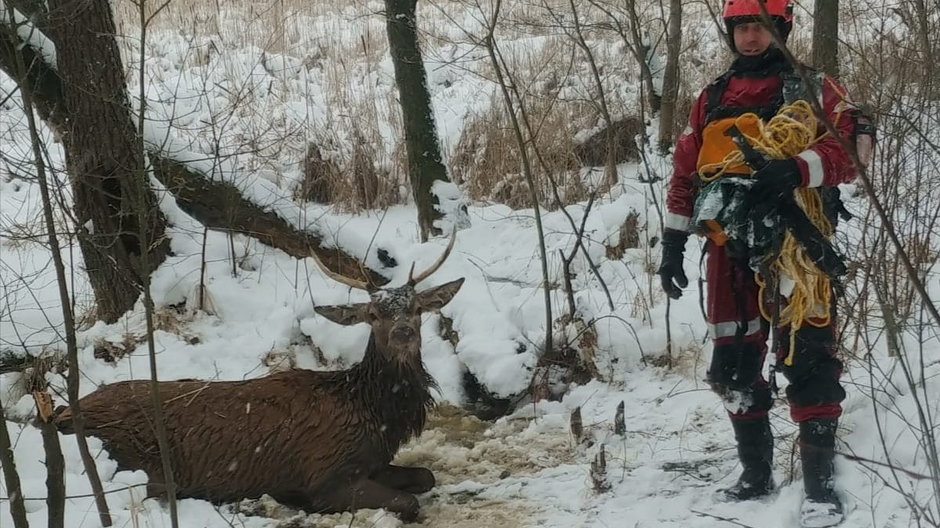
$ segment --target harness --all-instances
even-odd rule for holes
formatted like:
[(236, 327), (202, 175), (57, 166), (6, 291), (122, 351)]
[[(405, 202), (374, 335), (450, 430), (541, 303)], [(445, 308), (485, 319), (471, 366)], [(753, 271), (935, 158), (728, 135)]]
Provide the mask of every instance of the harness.
[[(775, 64), (769, 68), (756, 72), (738, 72), (731, 68), (706, 87), (705, 119), (702, 131), (702, 144), (697, 162), (695, 213), (693, 215), (693, 225), (697, 233), (707, 237), (718, 246), (755, 237), (747, 232), (747, 211), (739, 210), (754, 170), (746, 161), (728, 164), (724, 160), (730, 152), (740, 150), (747, 155), (745, 136), (758, 136), (761, 122), (767, 123), (782, 107), (798, 101), (821, 96), (823, 76), (819, 71), (811, 70), (810, 83), (805, 83), (800, 75), (788, 64)], [(779, 88), (763, 105), (731, 106), (721, 103), (731, 78), (745, 75), (759, 77), (777, 76), (782, 80)], [(842, 202), (838, 187), (818, 188), (826, 216), (835, 228), (839, 220), (852, 218)], [(873, 137), (874, 131), (869, 121), (858, 119), (853, 137)], [(747, 254), (747, 247), (728, 247), (734, 253)], [(854, 110), (850, 112), (854, 120), (861, 113)]]

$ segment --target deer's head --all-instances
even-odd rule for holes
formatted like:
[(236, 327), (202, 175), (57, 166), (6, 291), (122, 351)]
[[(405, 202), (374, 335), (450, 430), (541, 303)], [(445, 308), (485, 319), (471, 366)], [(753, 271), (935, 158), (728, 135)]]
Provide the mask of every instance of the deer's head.
[(413, 264), (406, 283), (402, 286), (378, 288), (371, 284), (334, 273), (313, 255), (323, 272), (335, 280), (351, 287), (367, 291), (370, 296), (370, 302), (338, 306), (316, 306), (315, 311), (333, 322), (344, 325), (351, 325), (364, 322), (371, 326), (376, 349), (388, 359), (402, 363), (409, 363), (420, 359), (421, 336), (420, 331), (422, 313), (440, 309), (451, 300), (463, 284), (462, 278), (420, 292), (416, 292), (416, 286), (436, 271), (448, 257), (454, 245), (455, 236), (451, 237), (449, 245), (440, 258), (425, 271), (415, 275)]

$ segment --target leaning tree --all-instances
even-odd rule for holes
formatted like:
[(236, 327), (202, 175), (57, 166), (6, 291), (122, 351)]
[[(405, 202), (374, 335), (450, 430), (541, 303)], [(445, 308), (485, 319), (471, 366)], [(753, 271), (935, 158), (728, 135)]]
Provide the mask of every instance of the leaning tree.
[(161, 150), (161, 146), (141, 142), (134, 124), (134, 113), (130, 105), (109, 0), (2, 0), (0, 12), (0, 70), (29, 91), (37, 114), (62, 141), (73, 199), (71, 214), (96, 303), (98, 319), (111, 323), (133, 307), (142, 289), (143, 279), (163, 262), (167, 254), (166, 221), (159, 209), (149, 180), (152, 173), (173, 196), (179, 207), (209, 228), (246, 234), (301, 259), (313, 251), (330, 266), (350, 276), (368, 275), (372, 283), (383, 284), (387, 280), (362, 266), (359, 261), (336, 249), (323, 248), (317, 235), (297, 229), (281, 218), (244, 198), (234, 185), (208, 177)]

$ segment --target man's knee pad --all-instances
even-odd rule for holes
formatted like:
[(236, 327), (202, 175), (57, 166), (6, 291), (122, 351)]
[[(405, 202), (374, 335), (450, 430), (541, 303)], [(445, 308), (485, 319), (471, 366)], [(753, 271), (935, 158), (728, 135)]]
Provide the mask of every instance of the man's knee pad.
[(843, 366), (842, 362), (834, 354), (834, 342), (831, 328), (821, 328), (810, 327), (800, 329), (797, 333), (792, 365), (779, 364), (781, 370), (791, 384), (787, 388), (787, 397), (792, 405), (802, 407), (838, 403), (845, 399), (845, 392), (839, 381)]
[(761, 342), (749, 342), (751, 343), (714, 344), (712, 359), (707, 374), (707, 380), (710, 384), (724, 387), (734, 390), (748, 390), (763, 381), (761, 373), (765, 357), (765, 353)]
[(839, 380), (842, 365), (840, 361), (832, 357), (830, 361), (819, 361), (812, 365), (806, 365), (797, 371), (798, 375), (792, 375), (794, 369), (785, 369), (784, 372), (791, 381), (786, 390), (788, 400), (792, 405), (802, 407), (839, 403), (845, 399), (846, 393)]

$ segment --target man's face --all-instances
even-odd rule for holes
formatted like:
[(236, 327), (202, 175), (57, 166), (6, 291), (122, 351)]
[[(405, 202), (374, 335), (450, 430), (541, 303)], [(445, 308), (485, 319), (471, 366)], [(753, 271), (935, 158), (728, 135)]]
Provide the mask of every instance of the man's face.
[(773, 39), (771, 31), (766, 26), (759, 22), (750, 22), (738, 24), (734, 26), (733, 35), (735, 46), (737, 50), (741, 55), (748, 56), (754, 56), (762, 54), (768, 49), (771, 44)]

